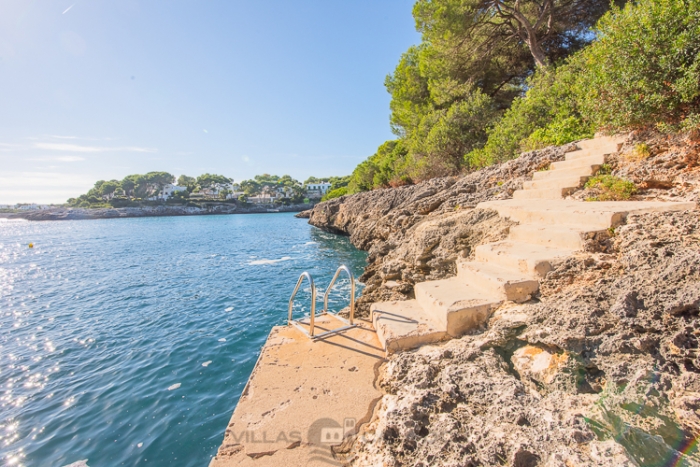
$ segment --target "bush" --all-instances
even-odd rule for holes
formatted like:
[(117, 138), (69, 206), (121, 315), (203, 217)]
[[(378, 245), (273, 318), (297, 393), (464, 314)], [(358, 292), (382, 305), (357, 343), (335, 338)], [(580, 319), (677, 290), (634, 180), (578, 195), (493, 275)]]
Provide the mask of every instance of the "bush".
[(575, 64), (565, 64), (556, 69), (552, 67), (540, 70), (528, 80), (528, 90), (523, 97), (516, 99), (497, 124), (489, 131), (488, 140), (483, 148), (473, 151), (467, 155), (467, 161), (470, 166), (478, 168), (514, 158), (521, 152), (553, 145), (559, 145), (593, 136), (593, 128), (582, 120), (572, 88), (580, 71)]
[(487, 129), (495, 120), (499, 114), (494, 105), (493, 99), (477, 89), (473, 89), (462, 98), (446, 108), (433, 110), (422, 119), (418, 128), (409, 140), (409, 150), (413, 157), (409, 172), (405, 174), (416, 180), (455, 174), (463, 168), (465, 162), (464, 155), (483, 145), (487, 139)]
[(637, 190), (633, 182), (608, 174), (594, 176), (586, 183), (585, 187), (594, 191), (595, 195), (586, 199), (589, 201), (615, 201), (628, 200)]
[(620, 130), (651, 125), (677, 125), (688, 119), (694, 121), (700, 107), (700, 0), (642, 0), (628, 3), (623, 9), (614, 6), (596, 25), (598, 39), (575, 58), (586, 72), (578, 81), (576, 89), (585, 115), (601, 129)]
[(351, 176), (347, 189), (348, 194), (371, 190), (371, 189), (389, 186), (390, 181), (395, 177), (404, 173), (406, 169), (407, 159), (407, 150), (405, 144), (400, 140), (391, 140), (384, 143), (379, 147), (376, 153), (360, 164), (356, 167)]
[(343, 196), (347, 194), (348, 192), (348, 188), (346, 187), (343, 187), (328, 191), (322, 198), (321, 201), (325, 201)]

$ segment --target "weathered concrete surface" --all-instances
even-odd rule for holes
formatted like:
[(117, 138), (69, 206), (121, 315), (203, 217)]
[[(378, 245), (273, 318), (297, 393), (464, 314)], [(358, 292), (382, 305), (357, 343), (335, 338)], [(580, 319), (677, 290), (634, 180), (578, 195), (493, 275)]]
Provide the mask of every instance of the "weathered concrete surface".
[[(294, 327), (274, 327), (262, 351), (261, 355), (228, 425), (223, 442), (210, 466), (217, 467), (246, 465), (279, 467), (286, 466), (339, 465), (339, 446), (369, 419), (375, 404), (382, 394), (375, 384), (376, 370), (383, 361), (384, 353), (369, 323), (359, 321), (360, 327), (313, 342)], [(330, 315), (316, 317), (316, 333), (340, 327), (344, 324)]]

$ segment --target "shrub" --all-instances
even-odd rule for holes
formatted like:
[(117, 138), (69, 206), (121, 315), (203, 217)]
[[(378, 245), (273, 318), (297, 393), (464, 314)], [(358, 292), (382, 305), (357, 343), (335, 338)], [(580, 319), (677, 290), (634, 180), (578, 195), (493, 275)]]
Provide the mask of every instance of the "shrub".
[(409, 150), (415, 161), (408, 174), (412, 179), (421, 180), (438, 176), (452, 175), (460, 171), (465, 163), (464, 155), (481, 146), (487, 141), (487, 128), (499, 115), (494, 105), (493, 99), (477, 89), (473, 89), (448, 107), (433, 110), (424, 117), (409, 141)]
[(587, 199), (589, 201), (613, 201), (628, 200), (637, 190), (633, 182), (608, 174), (595, 176), (588, 180), (585, 186), (593, 191), (597, 194)]
[(336, 198), (346, 195), (348, 191), (348, 187), (342, 187), (332, 190), (328, 191), (322, 198), (321, 201), (325, 201)]
[(582, 119), (572, 90), (579, 72), (575, 65), (565, 64), (556, 69), (552, 67), (540, 70), (528, 80), (528, 90), (523, 97), (516, 99), (497, 124), (489, 131), (488, 140), (483, 148), (471, 152), (467, 157), (469, 165), (479, 168), (516, 157), (521, 151), (535, 149), (551, 145), (558, 145), (593, 136), (593, 128)]
[(700, 96), (700, 0), (641, 0), (627, 3), (624, 8), (614, 7), (596, 25), (598, 40), (579, 54), (575, 59), (586, 72), (580, 77), (575, 88), (585, 115), (601, 129), (618, 130), (646, 126), (650, 124), (682, 124), (685, 119), (694, 120), (699, 110)]
[(384, 143), (378, 148), (376, 153), (358, 165), (352, 173), (347, 189), (347, 194), (356, 193), (362, 191), (366, 191), (376, 188), (389, 186), (390, 181), (397, 176), (405, 174), (407, 162), (407, 150), (405, 145), (402, 140), (392, 140)]
[(623, 155), (627, 160), (637, 162), (644, 160), (650, 157), (651, 155), (650, 149), (646, 143), (639, 143), (634, 146), (634, 148), (629, 152)]

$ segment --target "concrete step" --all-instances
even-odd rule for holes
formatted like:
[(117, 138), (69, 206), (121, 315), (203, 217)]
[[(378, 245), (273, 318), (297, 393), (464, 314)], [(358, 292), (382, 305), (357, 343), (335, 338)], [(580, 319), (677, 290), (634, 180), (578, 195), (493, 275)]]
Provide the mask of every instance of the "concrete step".
[(590, 165), (584, 165), (586, 166), (581, 166), (563, 169), (559, 169), (535, 172), (532, 179), (534, 181), (542, 181), (554, 179), (569, 178), (573, 178), (583, 176), (589, 176), (594, 173)]
[(443, 324), (439, 323), (423, 310), (417, 300), (378, 302), (371, 305), (370, 309), (373, 324), (380, 342), (388, 355), (397, 352), (413, 349), (423, 345), (435, 343), (444, 340), (448, 337)]
[(580, 167), (593, 167), (596, 171), (600, 166), (606, 162), (605, 155), (601, 154), (596, 154), (585, 157), (577, 158), (569, 160), (554, 162), (550, 165), (550, 170), (562, 170)]
[(508, 239), (517, 242), (536, 244), (548, 247), (561, 249), (582, 250), (584, 245), (584, 239), (586, 232), (592, 230), (588, 227), (580, 226), (552, 225), (526, 224), (520, 224), (510, 228), (510, 233)]
[(538, 291), (539, 282), (519, 272), (497, 266), (493, 264), (471, 261), (457, 261), (457, 267), (458, 273), (457, 277), (465, 283), (494, 293), (494, 295), (503, 295), (507, 300), (520, 303), (529, 300), (534, 293)]
[(487, 209), (494, 209), (503, 217), (507, 217), (520, 223), (554, 225), (585, 225), (592, 231), (601, 230), (616, 226), (623, 222), (628, 213), (640, 213), (656, 211), (678, 211), (695, 209), (695, 203), (689, 202), (674, 202), (652, 201), (646, 202), (632, 201), (586, 202), (574, 200), (536, 199), (513, 199), (482, 202), (478, 204), (476, 208)]
[(581, 141), (576, 143), (579, 148), (584, 149), (600, 150), (606, 153), (613, 153), (618, 151), (618, 145), (624, 141), (624, 139), (616, 136), (599, 136), (595, 138)]
[(600, 151), (592, 150), (585, 150), (580, 149), (566, 153), (565, 157), (565, 161), (570, 161), (579, 159), (586, 158), (597, 155), (599, 155), (602, 153)]
[(448, 335), (452, 337), (459, 337), (468, 331), (478, 327), (487, 320), (493, 309), (497, 308), (503, 301), (504, 297), (468, 284), (463, 283), (460, 278), (454, 277), (449, 279), (419, 283), (414, 286), (416, 299), (422, 308), (434, 319), (444, 325)]
[(590, 176), (582, 175), (576, 175), (572, 176), (556, 177), (551, 178), (528, 181), (523, 182), (523, 190), (538, 189), (547, 189), (556, 188), (560, 189), (565, 188), (577, 188), (583, 185)]
[(532, 199), (561, 199), (567, 196), (577, 189), (579, 187), (567, 187), (563, 188), (527, 189), (514, 191), (513, 198), (517, 200)]
[(542, 278), (554, 267), (554, 263), (571, 255), (574, 250), (551, 248), (540, 245), (507, 240), (478, 246), (475, 250), (475, 256), (476, 260), (516, 271), (534, 278)]

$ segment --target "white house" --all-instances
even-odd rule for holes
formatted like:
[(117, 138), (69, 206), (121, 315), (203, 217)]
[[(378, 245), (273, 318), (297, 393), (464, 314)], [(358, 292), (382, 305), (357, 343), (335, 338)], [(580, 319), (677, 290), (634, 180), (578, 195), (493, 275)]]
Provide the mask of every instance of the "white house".
[(186, 191), (187, 189), (186, 187), (174, 185), (175, 184), (167, 184), (163, 186), (163, 187), (158, 198), (166, 200), (173, 196), (174, 193), (179, 192)]
[(277, 192), (284, 198), (291, 198), (294, 194), (294, 190), (290, 187), (284, 186), (280, 186), (282, 187), (277, 187)]
[(310, 183), (306, 185), (307, 196), (311, 198), (319, 198), (326, 194), (330, 190), (331, 184), (327, 182), (323, 182), (319, 183)]

